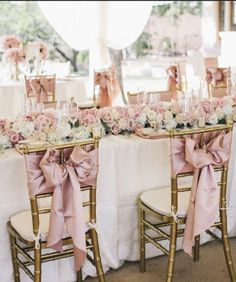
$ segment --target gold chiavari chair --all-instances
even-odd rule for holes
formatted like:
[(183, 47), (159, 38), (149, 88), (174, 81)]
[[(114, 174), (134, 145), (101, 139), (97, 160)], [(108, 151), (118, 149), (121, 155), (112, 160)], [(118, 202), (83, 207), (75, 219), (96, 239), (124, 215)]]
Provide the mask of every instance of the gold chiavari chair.
[(25, 83), (26, 97), (33, 100), (33, 101), (38, 102), (44, 103), (45, 108), (51, 107), (55, 108), (56, 106), (55, 94), (56, 84), (56, 75), (54, 74), (52, 75), (43, 75), (31, 76), (25, 75)]
[[(58, 187), (49, 187), (49, 182), (43, 178), (44, 173), (40, 161), (49, 150), (50, 152), (47, 158), (48, 163), (51, 163), (51, 150), (56, 152), (57, 160), (56, 165), (60, 166), (61, 170), (64, 174), (68, 160), (73, 162), (77, 158), (75, 154), (70, 158), (75, 149), (79, 150), (83, 149), (83, 156), (78, 162), (83, 166), (84, 158), (84, 152), (91, 153), (94, 158), (96, 163), (86, 162), (96, 169), (89, 177), (94, 180), (90, 183), (86, 181), (87, 174), (79, 179), (81, 173), (75, 168), (75, 174), (78, 178), (78, 183), (75, 188), (79, 188), (82, 194), (82, 201), (84, 217), (84, 226), (80, 226), (82, 230), (87, 230), (85, 234), (87, 253), (87, 258), (96, 268), (98, 279), (101, 282), (105, 281), (99, 248), (96, 226), (96, 185), (98, 162), (98, 154), (99, 138), (95, 138), (77, 142), (58, 145), (52, 145), (36, 147), (31, 147), (27, 145), (21, 145), (17, 148), (25, 156), (29, 193), (32, 182), (29, 177), (35, 177), (34, 182), (40, 183), (40, 193), (30, 197), (31, 211), (24, 211), (12, 216), (7, 225), (9, 233), (15, 282), (20, 282), (20, 277), (19, 266), (33, 280), (37, 282), (41, 282), (41, 263), (64, 258), (75, 255), (73, 247), (73, 241), (65, 227), (61, 243), (63, 247), (62, 251), (55, 251), (47, 247), (47, 238), (52, 214), (56, 212), (51, 207), (55, 191)], [(82, 275), (81, 270), (77, 272), (77, 281), (82, 281)], [(34, 161), (37, 165), (37, 172), (31, 168)], [(66, 209), (63, 198), (63, 207), (59, 211)], [(27, 157), (34, 157), (32, 159), (27, 162)], [(33, 265), (33, 272), (29, 269)], [(76, 201), (73, 197), (71, 201)], [(71, 223), (67, 223), (69, 224), (71, 229)], [(47, 248), (47, 252), (43, 251)], [(61, 189), (63, 190), (63, 183)]]
[[(219, 238), (214, 230), (207, 229), (206, 232), (214, 238), (220, 240), (223, 244), (224, 252), (231, 281), (236, 281), (236, 277), (231, 254), (227, 228), (226, 199), (228, 164), (228, 160), (230, 153), (232, 125), (224, 125), (212, 127), (192, 130), (174, 131), (169, 133), (169, 138), (171, 149), (171, 183), (169, 187), (151, 190), (142, 193), (139, 198), (139, 216), (140, 238), (140, 272), (146, 271), (145, 260), (146, 244), (151, 243), (165, 254), (168, 254), (168, 266), (166, 276), (166, 281), (173, 281), (175, 258), (177, 238), (183, 236), (187, 217), (187, 210), (189, 213), (190, 205), (189, 200), (192, 187), (189, 183), (189, 177), (193, 177), (193, 167), (186, 165), (186, 151), (185, 147), (187, 138), (189, 138), (188, 142), (196, 141), (195, 149), (204, 149), (206, 145), (205, 142), (209, 144), (216, 138), (224, 138), (229, 137), (227, 145), (228, 151), (227, 161), (213, 165), (213, 175), (218, 174), (219, 179), (215, 184), (219, 189), (219, 211), (218, 208), (218, 202), (216, 202), (215, 209), (220, 215), (220, 220), (216, 222), (211, 226), (216, 228), (215, 231), (221, 231), (222, 236)], [(199, 260), (199, 255), (200, 235), (194, 235), (195, 244), (193, 248), (193, 255), (194, 261)], [(178, 144), (182, 144), (182, 148), (178, 147), (181, 151), (176, 150)], [(180, 166), (175, 161), (181, 160)], [(169, 248), (165, 247), (167, 242), (169, 242)], [(204, 212), (203, 218), (207, 216)], [(154, 218), (158, 219), (155, 223)], [(210, 205), (210, 201), (206, 204)], [(226, 135), (221, 136), (222, 133)], [(180, 170), (181, 165), (183, 166)]]
[(227, 95), (227, 88), (228, 78), (232, 77), (231, 76), (231, 71), (230, 67), (226, 68), (214, 67), (210, 67), (206, 68), (206, 82), (208, 87), (208, 91), (209, 97), (215, 97), (220, 98), (226, 95)]

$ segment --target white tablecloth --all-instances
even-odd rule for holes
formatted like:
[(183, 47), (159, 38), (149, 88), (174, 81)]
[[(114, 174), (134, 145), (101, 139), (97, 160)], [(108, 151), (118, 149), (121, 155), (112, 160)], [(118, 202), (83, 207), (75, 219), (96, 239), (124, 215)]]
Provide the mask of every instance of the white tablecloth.
[[(97, 227), (99, 231), (99, 239), (103, 264), (105, 271), (111, 268), (117, 268), (121, 266), (125, 260), (139, 260), (138, 232), (138, 223), (137, 200), (139, 195), (142, 191), (168, 185), (170, 182), (169, 171), (168, 144), (168, 140), (147, 140), (134, 136), (129, 137), (119, 136), (110, 136), (102, 139), (100, 143), (99, 154), (99, 166), (97, 200)], [(1, 267), (0, 276), (0, 281), (5, 282), (12, 282), (13, 280), (10, 252), (6, 223), (14, 213), (30, 208), (27, 192), (23, 157), (14, 150), (10, 148), (0, 160), (0, 205), (1, 209), (0, 216), (0, 263)], [(66, 282), (73, 281), (75, 278), (73, 271), (73, 258), (43, 264), (43, 282), (51, 282), (53, 276), (53, 282)], [(229, 173), (229, 204), (228, 208), (229, 220), (229, 230), (231, 235), (235, 235), (236, 231), (236, 219), (235, 214), (236, 210), (236, 174), (234, 173), (235, 167), (235, 145), (236, 134), (234, 132), (233, 149)], [(93, 275), (95, 272), (94, 268), (87, 262), (83, 269), (85, 273)], [(153, 246), (148, 246), (147, 257), (149, 257), (160, 254)], [(23, 282), (30, 281), (22, 272), (21, 277)], [(203, 241), (208, 240), (208, 237), (203, 237)]]
[[(2, 80), (0, 83), (0, 117), (12, 117), (17, 115), (20, 101), (24, 101), (23, 100), (25, 93), (25, 86), (24, 81), (6, 81)], [(85, 101), (87, 93), (85, 82), (85, 80), (81, 78), (82, 79), (58, 80), (56, 82), (56, 100), (67, 100), (73, 96), (76, 102)]]

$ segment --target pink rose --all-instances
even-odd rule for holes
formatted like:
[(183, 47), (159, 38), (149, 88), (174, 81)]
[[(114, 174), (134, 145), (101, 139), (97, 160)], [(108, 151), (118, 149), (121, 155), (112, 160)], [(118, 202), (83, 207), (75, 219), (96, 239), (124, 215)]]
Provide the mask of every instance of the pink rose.
[(11, 48), (10, 48), (5, 51), (3, 55), (7, 60), (17, 63), (23, 62), (25, 60), (26, 56), (25, 51), (19, 48), (15, 47)]
[(21, 136), (19, 134), (15, 133), (13, 133), (13, 134), (9, 136), (9, 140), (14, 144), (16, 144), (21, 140), (22, 140)]
[(4, 35), (0, 40), (1, 41), (2, 49), (5, 50), (11, 48), (19, 48), (21, 44), (22, 43), (20, 38), (18, 36), (12, 35)]
[(112, 134), (117, 135), (121, 132), (121, 130), (118, 124), (117, 123), (113, 123), (111, 126), (111, 130)]
[(200, 105), (205, 112), (206, 113), (212, 113), (213, 111), (213, 106), (211, 102), (206, 100), (204, 102), (203, 100), (200, 104)]
[(94, 126), (96, 124), (96, 120), (95, 116), (91, 115), (92, 114), (87, 114), (83, 119), (83, 124), (86, 126)]
[(132, 133), (135, 129), (137, 125), (136, 121), (133, 119), (128, 119), (127, 122), (127, 130), (132, 131)]
[(104, 108), (100, 113), (100, 117), (104, 122), (109, 123), (113, 122), (113, 118), (111, 113), (110, 110), (111, 109), (106, 108), (108, 109)]

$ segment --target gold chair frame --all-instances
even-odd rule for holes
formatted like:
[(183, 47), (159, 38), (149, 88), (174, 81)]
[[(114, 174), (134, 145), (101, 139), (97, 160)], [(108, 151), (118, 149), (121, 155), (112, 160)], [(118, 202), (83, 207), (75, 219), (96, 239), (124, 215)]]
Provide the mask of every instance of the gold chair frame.
[[(178, 225), (185, 224), (187, 218), (178, 218), (178, 224), (173, 216), (168, 216), (155, 211), (143, 203), (141, 199), (139, 199), (139, 221), (140, 243), (140, 272), (146, 272), (145, 255), (145, 243), (151, 243), (164, 253), (168, 255), (168, 264), (166, 276), (166, 281), (169, 282), (173, 281), (177, 237), (182, 237), (184, 230), (183, 228), (178, 228)], [(223, 165), (218, 167), (214, 167), (214, 170), (221, 173), (221, 179), (218, 183), (220, 190), (220, 221), (215, 223), (212, 227), (215, 227), (220, 230), (222, 234), (222, 238), (220, 238), (210, 230), (205, 231), (214, 239), (220, 240), (223, 244), (224, 252), (229, 273), (231, 281), (236, 281), (236, 277), (231, 254), (227, 228), (226, 201), (227, 178), (228, 170), (228, 162)], [(221, 132), (221, 130), (228, 132), (232, 131), (232, 125), (224, 125), (222, 126), (215, 126), (210, 128), (191, 130), (173, 131), (169, 133), (169, 138), (173, 138), (177, 137), (183, 138), (188, 135), (192, 137), (195, 134), (201, 134), (201, 141), (205, 133), (210, 133), (213, 138), (213, 132)], [(184, 177), (192, 176), (194, 173), (181, 173), (171, 177), (171, 204), (173, 213), (176, 214), (178, 210), (178, 194), (185, 192), (190, 191), (192, 187), (179, 187), (178, 180)], [(195, 245), (193, 249), (193, 260), (195, 261), (199, 260), (200, 235), (195, 237)], [(146, 217), (147, 214), (159, 219), (161, 222), (156, 224), (149, 221)], [(149, 229), (157, 233), (158, 237), (151, 237), (145, 231)], [(169, 240), (169, 250), (160, 243), (164, 240)], [(168, 227), (170, 228), (170, 234), (162, 229)]]
[[(25, 79), (26, 93), (26, 97), (29, 98), (35, 98), (36, 96), (34, 92), (27, 92), (27, 85), (31, 86), (29, 81), (32, 80), (40, 79), (41, 78), (54, 79), (56, 84), (56, 74), (51, 74), (53, 75), (36, 75), (32, 76), (28, 75), (25, 75)], [(50, 103), (54, 103), (56, 102), (55, 97), (55, 91), (53, 92), (49, 92), (49, 97), (51, 97), (51, 101), (45, 102), (44, 103), (49, 105)], [(56, 86), (55, 84), (55, 88), (56, 90)]]
[[(35, 248), (35, 241), (30, 241), (26, 240), (15, 230), (10, 221), (7, 224), (10, 240), (12, 259), (14, 274), (14, 282), (20, 282), (20, 278), (19, 267), (24, 270), (29, 277), (36, 282), (41, 282), (41, 276), (42, 272), (41, 267), (41, 263), (68, 257), (73, 256), (73, 248), (66, 249), (61, 252), (56, 252), (54, 251), (46, 254), (42, 254), (42, 250), (47, 249), (47, 241), (43, 241), (39, 240), (39, 248)], [(95, 227), (88, 229), (86, 236), (86, 244), (87, 250), (92, 250), (93, 254), (93, 257), (87, 253), (87, 259), (96, 267), (97, 275), (99, 282), (105, 282), (105, 278), (101, 260), (97, 233)], [(35, 148), (37, 147), (32, 148), (26, 145), (22, 145), (18, 147), (19, 151), (24, 154), (38, 153), (46, 151), (48, 147), (60, 150), (60, 164), (64, 163), (64, 149), (71, 148), (78, 145), (84, 147), (91, 144), (93, 147), (98, 149), (99, 143), (99, 138), (95, 138), (89, 140), (74, 142), (55, 146), (53, 145), (46, 146)], [(50, 208), (39, 208), (38, 200), (45, 198), (51, 197), (53, 193), (45, 193), (34, 196), (30, 200), (34, 236), (37, 236), (39, 229), (40, 217), (39, 219), (40, 214), (50, 213)], [(81, 191), (89, 193), (89, 201), (83, 201), (83, 207), (89, 207), (89, 221), (94, 224), (96, 221), (96, 186), (87, 186), (89, 185), (81, 187)], [(72, 239), (70, 237), (62, 239), (63, 246), (72, 245)], [(82, 273), (80, 270), (77, 274), (77, 281), (82, 282)], [(32, 265), (34, 266), (34, 275), (28, 267)], [(21, 254), (25, 261), (21, 260), (17, 254)], [(35, 252), (33, 257), (29, 254), (30, 251)]]
[[(213, 92), (214, 90), (223, 89), (227, 89), (227, 84), (228, 82), (224, 83), (222, 83), (218, 85), (214, 85), (211, 83), (207, 83), (208, 93), (209, 97), (212, 98), (214, 97)], [(228, 69), (229, 73), (229, 77), (228, 75), (229, 79), (231, 76), (231, 69), (230, 67), (226, 68), (224, 68), (216, 67), (216, 69), (224, 70)], [(210, 68), (212, 67), (207, 67), (206, 70), (209, 68)]]

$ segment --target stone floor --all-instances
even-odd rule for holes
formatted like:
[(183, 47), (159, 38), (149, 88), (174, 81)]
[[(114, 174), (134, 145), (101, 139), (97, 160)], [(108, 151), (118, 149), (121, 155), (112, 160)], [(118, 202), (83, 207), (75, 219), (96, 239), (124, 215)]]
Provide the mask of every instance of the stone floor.
[[(193, 262), (192, 259), (181, 251), (177, 252), (174, 277), (174, 282), (208, 282), (212, 281), (217, 282), (226, 282), (230, 281), (228, 273), (222, 246), (219, 242), (213, 241), (201, 246), (200, 252), (200, 260), (197, 262)], [(167, 263), (167, 256), (160, 256), (155, 258), (149, 259), (146, 262), (146, 273), (139, 273), (139, 262), (127, 262), (120, 268), (116, 270), (109, 270), (106, 274), (106, 282), (160, 282), (165, 281), (165, 275)], [(231, 247), (234, 263), (236, 269), (236, 237), (231, 240)], [(84, 282), (94, 282), (98, 279), (89, 277)]]

